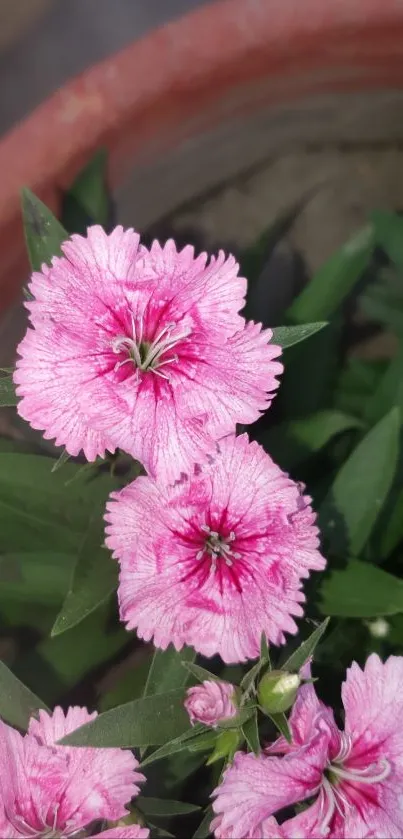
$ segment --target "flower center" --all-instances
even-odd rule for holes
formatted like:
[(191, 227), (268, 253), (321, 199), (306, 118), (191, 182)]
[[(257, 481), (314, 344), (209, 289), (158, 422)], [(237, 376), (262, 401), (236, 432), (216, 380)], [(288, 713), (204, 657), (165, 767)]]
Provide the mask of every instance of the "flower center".
[(211, 565), (213, 573), (216, 569), (218, 560), (222, 558), (227, 566), (231, 567), (234, 560), (239, 559), (241, 555), (233, 550), (231, 546), (236, 538), (234, 531), (231, 531), (229, 535), (224, 538), (216, 531), (211, 530), (207, 525), (202, 525), (201, 529), (206, 535), (203, 547), (196, 555), (196, 560), (202, 560), (206, 553), (211, 559)]
[(190, 329), (178, 329), (176, 323), (169, 323), (151, 340), (145, 340), (143, 318), (140, 317), (137, 327), (132, 314), (131, 316), (132, 336), (121, 335), (114, 338), (111, 345), (113, 353), (120, 354), (125, 353), (126, 358), (117, 362), (114, 369), (117, 370), (127, 363), (132, 363), (137, 371), (146, 372), (151, 372), (169, 381), (169, 377), (165, 372), (161, 372), (160, 368), (177, 362), (179, 357), (175, 354), (169, 355), (169, 353), (179, 342), (190, 336)]
[(390, 764), (386, 759), (382, 759), (363, 768), (344, 768), (344, 762), (351, 752), (352, 742), (350, 736), (343, 733), (341, 737), (341, 744), (339, 752), (327, 768), (322, 778), (321, 789), (320, 812), (321, 818), (320, 829), (321, 835), (326, 836), (329, 826), (336, 811), (344, 818), (347, 812), (352, 806), (349, 800), (347, 791), (343, 787), (343, 781), (358, 784), (371, 785), (379, 783), (387, 778), (391, 770)]

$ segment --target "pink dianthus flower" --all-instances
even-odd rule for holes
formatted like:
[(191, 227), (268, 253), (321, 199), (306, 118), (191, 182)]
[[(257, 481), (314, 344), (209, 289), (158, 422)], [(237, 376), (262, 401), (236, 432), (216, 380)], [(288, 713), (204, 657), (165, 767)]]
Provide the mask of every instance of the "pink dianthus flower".
[[(280, 737), (261, 757), (238, 752), (215, 793), (213, 830), (217, 839), (237, 839), (241, 836), (256, 839), (275, 837), (307, 839), (361, 839), (372, 837), (400, 839), (403, 831), (403, 657), (391, 656), (384, 664), (375, 653), (367, 661), (363, 671), (355, 662), (348, 671), (342, 692), (345, 715), (345, 727), (343, 733), (336, 725), (332, 711), (319, 700), (312, 685), (304, 685), (300, 690), (290, 718), (292, 744)], [(312, 798), (313, 803), (297, 815), (278, 825), (273, 815), (282, 809)]]
[(14, 378), (20, 400), (17, 408), (22, 417), (74, 456), (82, 450), (89, 461), (118, 447), (140, 461), (149, 474), (173, 481), (214, 450), (214, 441), (235, 430), (236, 423), (251, 424), (269, 406), (282, 365), (274, 360), (282, 350), (269, 343), (273, 333), (245, 320), (239, 313), (243, 305), (247, 281), (238, 276), (236, 259), (221, 252), (208, 262), (205, 252), (195, 258), (193, 247), (187, 246), (180, 253), (172, 240), (162, 246), (155, 240), (149, 250), (139, 244), (138, 233), (118, 227), (108, 236), (98, 225), (88, 228), (87, 238), (75, 234), (62, 245), (63, 257), (53, 259), (51, 266), (33, 273), (29, 287), (34, 299), (26, 303), (32, 324), (18, 348), (19, 358)]
[(91, 834), (91, 839), (147, 839), (150, 835), (149, 829), (143, 827), (138, 824), (127, 825), (111, 828), (96, 834)]
[(215, 727), (222, 721), (233, 718), (237, 713), (237, 708), (234, 699), (235, 687), (230, 683), (212, 679), (203, 681), (203, 683), (192, 687), (187, 690), (186, 698), (184, 704), (189, 716), (192, 725), (198, 722), (208, 726)]
[(231, 435), (221, 441), (214, 462), (196, 468), (191, 478), (185, 478), (170, 487), (143, 476), (114, 495), (107, 506), (106, 543), (120, 563), (119, 601), (121, 618), (144, 639), (164, 649), (172, 642), (177, 650), (187, 643), (206, 656), (219, 654), (225, 662), (242, 661), (259, 656), (262, 631), (273, 644), (283, 643), (285, 631), (295, 633), (297, 628), (292, 616), (303, 615), (301, 581), (310, 571), (324, 569), (325, 561), (318, 550), (318, 533), (309, 498), (302, 496), (298, 485), (279, 469), (259, 445), (245, 435)]
[(54, 745), (63, 737), (96, 717), (96, 712), (90, 714), (85, 708), (70, 707), (65, 715), (60, 707), (56, 707), (52, 714), (40, 710), (38, 719), (31, 718), (27, 734), (23, 735), (0, 720), (0, 836), (5, 839), (58, 835), (68, 837), (100, 820), (116, 821), (129, 814), (125, 806), (139, 791), (138, 783), (144, 780), (144, 776), (136, 771), (138, 762), (130, 751), (121, 749), (83, 748)]

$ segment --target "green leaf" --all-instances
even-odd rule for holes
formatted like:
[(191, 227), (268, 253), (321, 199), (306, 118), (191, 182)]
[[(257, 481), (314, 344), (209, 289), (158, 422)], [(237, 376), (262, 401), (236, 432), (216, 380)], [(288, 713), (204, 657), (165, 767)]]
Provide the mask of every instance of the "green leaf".
[(63, 221), (66, 228), (72, 232), (85, 233), (88, 226), (95, 223), (105, 227), (108, 223), (110, 202), (107, 184), (107, 153), (105, 149), (100, 149), (80, 173), (65, 196), (63, 202)]
[(121, 670), (118, 666), (111, 679), (107, 678), (107, 684), (111, 684), (104, 693), (101, 686), (101, 695), (98, 705), (99, 710), (105, 711), (109, 709), (126, 703), (142, 696), (150, 665), (151, 651), (149, 655), (147, 649), (143, 647), (133, 652), (133, 657), (130, 658), (130, 669), (123, 665)]
[(296, 326), (287, 326), (277, 327), (273, 329), (272, 343), (280, 346), (284, 349), (292, 346), (300, 342), (305, 340), (321, 330), (328, 325), (326, 320), (322, 322), (308, 323)]
[(154, 798), (150, 797), (138, 796), (135, 802), (136, 806), (143, 812), (145, 816), (150, 816), (167, 817), (190, 814), (201, 809), (200, 806), (184, 802), (165, 799)]
[(302, 644), (289, 657), (282, 666), (281, 669), (285, 671), (298, 673), (305, 663), (310, 659), (314, 652), (317, 645), (326, 631), (329, 623), (329, 618), (326, 618)]
[(17, 675), (35, 691), (43, 693), (46, 701), (53, 705), (81, 680), (114, 656), (128, 643), (128, 635), (124, 627), (117, 623), (111, 626), (111, 614), (109, 603), (94, 612), (79, 625), (72, 628), (69, 632), (52, 638), (48, 637), (39, 643), (36, 647), (17, 659), (14, 668)]
[(328, 319), (336, 312), (343, 300), (349, 293), (362, 273), (369, 263), (373, 250), (373, 228), (369, 226), (360, 231), (331, 257), (318, 271), (307, 286), (297, 298), (289, 309), (288, 314), (290, 321), (301, 324), (311, 321), (318, 321)]
[(0, 603), (7, 602), (14, 600), (21, 602), (33, 602), (39, 604), (53, 603), (59, 605), (68, 586), (75, 558), (73, 554), (59, 553), (51, 551), (38, 551), (40, 552), (7, 553), (0, 556)]
[(313, 454), (319, 451), (334, 437), (348, 430), (360, 428), (364, 425), (359, 419), (335, 410), (323, 410), (306, 417), (281, 424), (262, 433), (258, 438), (258, 442), (262, 444), (269, 453), (273, 453), (277, 462), (287, 471), (294, 468)]
[(221, 679), (214, 674), (204, 668), (200, 667), (200, 666), (190, 662), (183, 662), (183, 666), (200, 682), (207, 680), (214, 681), (221, 681)]
[[(85, 472), (80, 475), (80, 465), (66, 462), (64, 469), (52, 474), (53, 459), (46, 456), (5, 451), (0, 451), (0, 528), (3, 551), (13, 553), (27, 551), (52, 550), (59, 553), (76, 552), (94, 506), (98, 499), (104, 499), (109, 491), (118, 485), (109, 475), (99, 475), (91, 480)], [(73, 477), (77, 479), (72, 484), (68, 483)]]
[(248, 694), (261, 670), (265, 666), (265, 662), (261, 658), (245, 675), (240, 684), (241, 689), (247, 694)]
[(184, 687), (188, 681), (189, 675), (183, 666), (185, 662), (190, 662), (194, 661), (196, 654), (194, 649), (189, 647), (184, 647), (181, 651), (177, 652), (171, 644), (165, 651), (156, 649), (151, 664), (143, 695), (145, 697)]
[(340, 372), (335, 386), (334, 399), (335, 406), (343, 413), (363, 417), (367, 401), (371, 398), (388, 366), (386, 360), (364, 361), (358, 358), (349, 358)]
[(15, 392), (15, 387), (13, 381), (12, 376), (2, 376), (0, 379), (0, 407), (12, 407), (18, 404), (18, 398)]
[(323, 582), (321, 589), (322, 600), (320, 606), (322, 612), (327, 614), (345, 617), (360, 618), (368, 618), (395, 614), (403, 612), (403, 581), (379, 568), (371, 564), (355, 560), (351, 560), (345, 569), (334, 571), (329, 578)]
[(365, 405), (364, 416), (367, 421), (372, 424), (378, 421), (389, 411), (395, 406), (400, 408), (403, 413), (403, 350), (401, 349), (397, 356), (391, 360), (384, 374), (380, 379), (376, 388), (372, 393)]
[(90, 746), (97, 747), (125, 747), (130, 748), (141, 746), (159, 745), (167, 742), (188, 730), (190, 724), (188, 716), (183, 706), (184, 696), (184, 691), (179, 689), (133, 701), (124, 705), (101, 714), (94, 720), (70, 734), (61, 741), (64, 745)]
[(165, 744), (143, 759), (140, 764), (142, 768), (155, 762), (180, 752), (189, 750), (189, 745), (193, 743), (199, 736), (205, 734), (205, 727), (200, 724), (196, 724), (192, 729), (187, 731)]
[(268, 715), (275, 726), (282, 736), (284, 736), (287, 742), (291, 743), (292, 739), (287, 718), (284, 713), (274, 714)]
[(333, 406), (334, 381), (337, 375), (339, 360), (343, 321), (338, 313), (329, 323), (327, 327), (315, 334), (311, 338), (300, 345), (286, 350), (285, 371), (279, 395), (279, 406), (282, 413), (289, 420), (313, 414), (320, 410)]
[(256, 712), (243, 724), (242, 728), (242, 732), (250, 750), (256, 755), (259, 755), (261, 751), (258, 727), (257, 713)]
[(248, 719), (252, 716), (256, 707), (256, 703), (249, 702), (239, 709), (237, 714), (235, 717), (225, 720), (221, 720), (217, 727), (221, 730), (225, 730), (237, 728), (244, 725)]
[(207, 809), (204, 816), (202, 821), (194, 834), (193, 839), (207, 839), (211, 834), (210, 826), (213, 819), (214, 815), (211, 805)]
[(31, 266), (34, 271), (40, 271), (43, 263), (49, 265), (53, 257), (61, 255), (61, 245), (68, 237), (68, 233), (43, 202), (38, 199), (29, 189), (25, 188), (21, 192), (23, 221), (26, 241)]
[(117, 588), (118, 582), (118, 572), (117, 563), (103, 546), (104, 534), (104, 528), (102, 515), (105, 504), (101, 504), (96, 510), (89, 522), (88, 529), (82, 541), (78, 555), (69, 590), (51, 632), (51, 636), (56, 636), (70, 629), (83, 620), (109, 598)]
[(188, 748), (190, 752), (202, 752), (209, 751), (214, 748), (218, 737), (219, 736), (218, 731), (210, 729), (188, 743)]
[(399, 439), (400, 417), (398, 409), (394, 408), (363, 439), (340, 469), (329, 492), (320, 508), (319, 522), (324, 536), (333, 552), (343, 554), (348, 550), (354, 557), (359, 554), (367, 541), (392, 484), (399, 452)]
[(30, 717), (35, 714), (40, 709), (48, 710), (44, 702), (29, 690), (7, 667), (4, 663), (0, 661), (0, 714), (1, 718), (11, 725), (26, 731)]
[[(393, 505), (392, 510), (387, 520), (380, 529), (378, 554), (382, 558), (388, 557), (397, 547), (403, 538), (403, 488), (400, 488), (393, 497)], [(380, 518), (379, 523), (382, 522)]]
[(393, 264), (394, 263), (400, 272), (403, 272), (403, 219), (396, 213), (385, 211), (374, 211), (372, 215), (374, 230), (375, 241), (377, 245), (381, 246)]
[(70, 456), (66, 449), (63, 449), (58, 459), (54, 464), (52, 467), (52, 473), (53, 473), (59, 470), (70, 458)]
[(148, 820), (148, 826), (151, 830), (151, 836), (156, 837), (163, 837), (163, 839), (175, 839), (174, 835), (168, 831), (162, 828), (155, 825)]
[(260, 646), (260, 660), (265, 664), (270, 662), (270, 654), (269, 647), (266, 634), (262, 631)]

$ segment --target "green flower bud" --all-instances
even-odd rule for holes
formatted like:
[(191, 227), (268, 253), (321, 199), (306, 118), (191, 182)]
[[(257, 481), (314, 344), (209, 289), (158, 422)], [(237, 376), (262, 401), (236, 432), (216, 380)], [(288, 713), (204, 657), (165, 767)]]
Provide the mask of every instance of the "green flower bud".
[(221, 732), (216, 742), (215, 748), (207, 761), (207, 765), (214, 763), (221, 759), (231, 759), (237, 750), (243, 738), (240, 733), (239, 729), (229, 729)]
[(301, 681), (299, 675), (279, 670), (273, 670), (265, 674), (261, 680), (258, 687), (258, 698), (260, 706), (266, 713), (271, 714), (281, 713), (286, 711), (294, 704)]

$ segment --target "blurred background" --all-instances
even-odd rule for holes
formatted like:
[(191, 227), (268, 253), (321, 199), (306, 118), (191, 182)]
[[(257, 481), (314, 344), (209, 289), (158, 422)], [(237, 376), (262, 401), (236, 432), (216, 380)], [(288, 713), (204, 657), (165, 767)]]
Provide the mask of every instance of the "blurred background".
[[(402, 155), (403, 115), (401, 44), (402, 4), (367, 0), (329, 2), (284, 0), (87, 0), (0, 0), (0, 167), (3, 185), (0, 194), (0, 310), (0, 365), (13, 364), (16, 344), (25, 328), (20, 289), (28, 273), (19, 206), (19, 189), (26, 184), (59, 214), (63, 194), (99, 147), (109, 152), (109, 182), (113, 191), (115, 220), (137, 227), (146, 235), (169, 236), (213, 250), (220, 246), (239, 254), (275, 222), (291, 213), (293, 223), (271, 251), (260, 282), (255, 311), (270, 325), (279, 324), (294, 295), (336, 248), (361, 226), (374, 208), (401, 209), (403, 205)], [(393, 353), (393, 339), (372, 335), (362, 351), (376, 356)]]
[(111, 0), (22, 0), (0, 0), (0, 73), (2, 80), (0, 92), (0, 130), (2, 134), (17, 121), (25, 116), (67, 80), (158, 26), (207, 2), (207, 0)]

